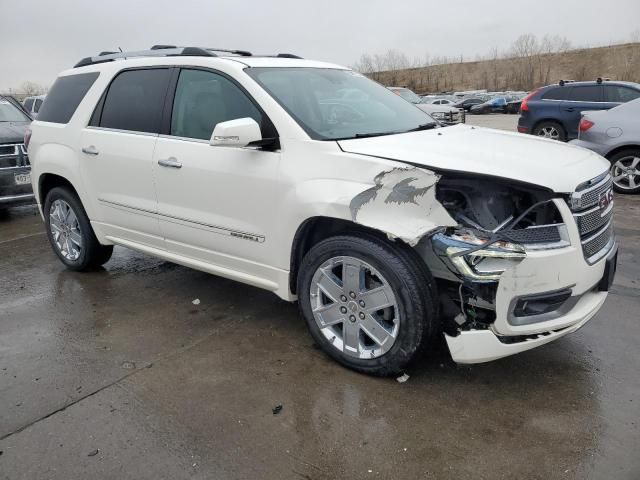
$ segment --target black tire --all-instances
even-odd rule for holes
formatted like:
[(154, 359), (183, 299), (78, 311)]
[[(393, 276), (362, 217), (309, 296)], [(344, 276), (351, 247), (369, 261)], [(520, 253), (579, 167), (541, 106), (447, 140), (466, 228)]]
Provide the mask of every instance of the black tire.
[[(332, 237), (316, 244), (305, 256), (300, 267), (297, 284), (300, 310), (316, 343), (332, 358), (347, 367), (363, 373), (380, 376), (396, 375), (402, 372), (415, 357), (423, 346), (430, 344), (436, 333), (438, 327), (435, 283), (425, 265), (413, 252), (371, 235), (356, 233), (352, 235)], [(334, 346), (322, 333), (316, 322), (312, 311), (310, 291), (313, 277), (319, 267), (329, 259), (342, 256), (354, 257), (367, 263), (377, 270), (387, 281), (396, 299), (400, 321), (395, 341), (387, 352), (375, 358), (367, 359), (357, 358), (346, 354)]]
[[(75, 193), (66, 187), (56, 187), (48, 192), (45, 200), (43, 209), (45, 220), (47, 234), (52, 248), (58, 257), (67, 268), (76, 271), (84, 271), (94, 269), (106, 263), (111, 257), (113, 250), (113, 245), (101, 245), (97, 239), (91, 225), (88, 217), (79, 199)], [(80, 235), (82, 239), (82, 245), (78, 258), (74, 260), (65, 257), (56, 244), (51, 228), (51, 206), (57, 199), (66, 202), (76, 215), (80, 229)]]
[[(567, 142), (567, 133), (563, 126), (560, 123), (552, 121), (542, 121), (533, 128), (532, 134), (536, 136), (540, 136), (546, 138), (551, 138), (558, 141)], [(555, 129), (557, 132), (557, 138), (549, 137), (545, 137), (544, 132), (545, 129)]]
[[(621, 160), (626, 163), (625, 158), (633, 157), (640, 158), (640, 148), (630, 148), (618, 152), (608, 158), (611, 163), (611, 174), (615, 179), (616, 173), (621, 173), (616, 171), (615, 163)], [(613, 188), (615, 192), (623, 194), (636, 194), (640, 193), (640, 175), (636, 175), (634, 179), (637, 186), (634, 188), (629, 187), (627, 188), (623, 185), (618, 185), (624, 182), (618, 182), (614, 181)], [(636, 170), (640, 171), (640, 164), (637, 163)], [(627, 186), (628, 182), (626, 182)]]

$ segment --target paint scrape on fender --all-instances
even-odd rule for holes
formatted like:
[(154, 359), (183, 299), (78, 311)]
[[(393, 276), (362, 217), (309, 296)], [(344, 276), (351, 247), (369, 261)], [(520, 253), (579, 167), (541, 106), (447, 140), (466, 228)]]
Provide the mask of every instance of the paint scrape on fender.
[(453, 219), (435, 197), (436, 185), (441, 176), (427, 170), (415, 167), (405, 167), (379, 173), (374, 179), (374, 185), (355, 196), (350, 203), (351, 216), (354, 222), (383, 231), (393, 238), (399, 238), (412, 246), (416, 245), (423, 236), (440, 227), (447, 226), (456, 226), (457, 222)]

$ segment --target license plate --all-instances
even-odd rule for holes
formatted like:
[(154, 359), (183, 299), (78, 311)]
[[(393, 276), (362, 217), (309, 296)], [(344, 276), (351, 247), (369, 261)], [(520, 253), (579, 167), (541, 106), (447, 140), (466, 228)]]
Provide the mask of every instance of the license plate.
[(30, 184), (31, 182), (31, 177), (30, 173), (25, 173), (27, 174), (15, 174), (14, 176), (14, 180), (16, 185), (23, 185)]

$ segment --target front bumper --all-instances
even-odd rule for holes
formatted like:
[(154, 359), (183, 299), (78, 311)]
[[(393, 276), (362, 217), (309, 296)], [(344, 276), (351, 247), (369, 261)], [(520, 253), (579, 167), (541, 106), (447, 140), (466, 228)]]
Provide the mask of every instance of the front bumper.
[[(606, 255), (591, 265), (585, 260), (577, 224), (569, 220), (572, 214), (567, 205), (557, 200), (557, 206), (565, 220), (571, 245), (563, 248), (528, 251), (526, 258), (503, 273), (498, 282), (495, 303), (495, 321), (486, 329), (460, 330), (456, 336), (445, 335), (453, 360), (459, 363), (479, 363), (493, 360), (531, 349), (550, 342), (580, 328), (598, 312), (607, 297), (607, 292), (601, 289), (607, 263), (612, 263), (617, 251), (617, 246), (613, 237)], [(560, 309), (555, 315), (540, 316), (539, 321), (522, 323), (513, 320), (514, 306), (519, 298), (570, 289), (571, 295), (567, 308)]]

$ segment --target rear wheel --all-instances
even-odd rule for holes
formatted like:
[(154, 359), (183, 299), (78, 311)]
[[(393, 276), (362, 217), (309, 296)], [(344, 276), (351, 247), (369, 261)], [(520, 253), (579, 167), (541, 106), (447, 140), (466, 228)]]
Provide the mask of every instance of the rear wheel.
[(550, 121), (544, 121), (539, 124), (534, 128), (533, 133), (534, 135), (549, 139), (563, 141), (563, 142), (567, 140), (566, 132), (563, 127), (559, 123)]
[(107, 262), (112, 254), (113, 246), (104, 246), (99, 243), (94, 233), (89, 220), (81, 203), (76, 194), (64, 187), (55, 187), (47, 194), (43, 208), (47, 230), (47, 235), (55, 253), (69, 269), (81, 271), (97, 267)]
[(407, 252), (396, 246), (374, 237), (362, 237), (353, 235), (330, 238), (315, 245), (304, 258), (298, 279), (299, 306), (314, 339), (327, 354), (345, 366), (361, 372), (377, 375), (393, 375), (402, 371), (416, 355), (422, 345), (434, 335), (435, 318), (433, 281)]
[(621, 193), (640, 193), (640, 149), (628, 149), (617, 153), (610, 157), (611, 167), (611, 173), (613, 180), (613, 187), (616, 192)]

